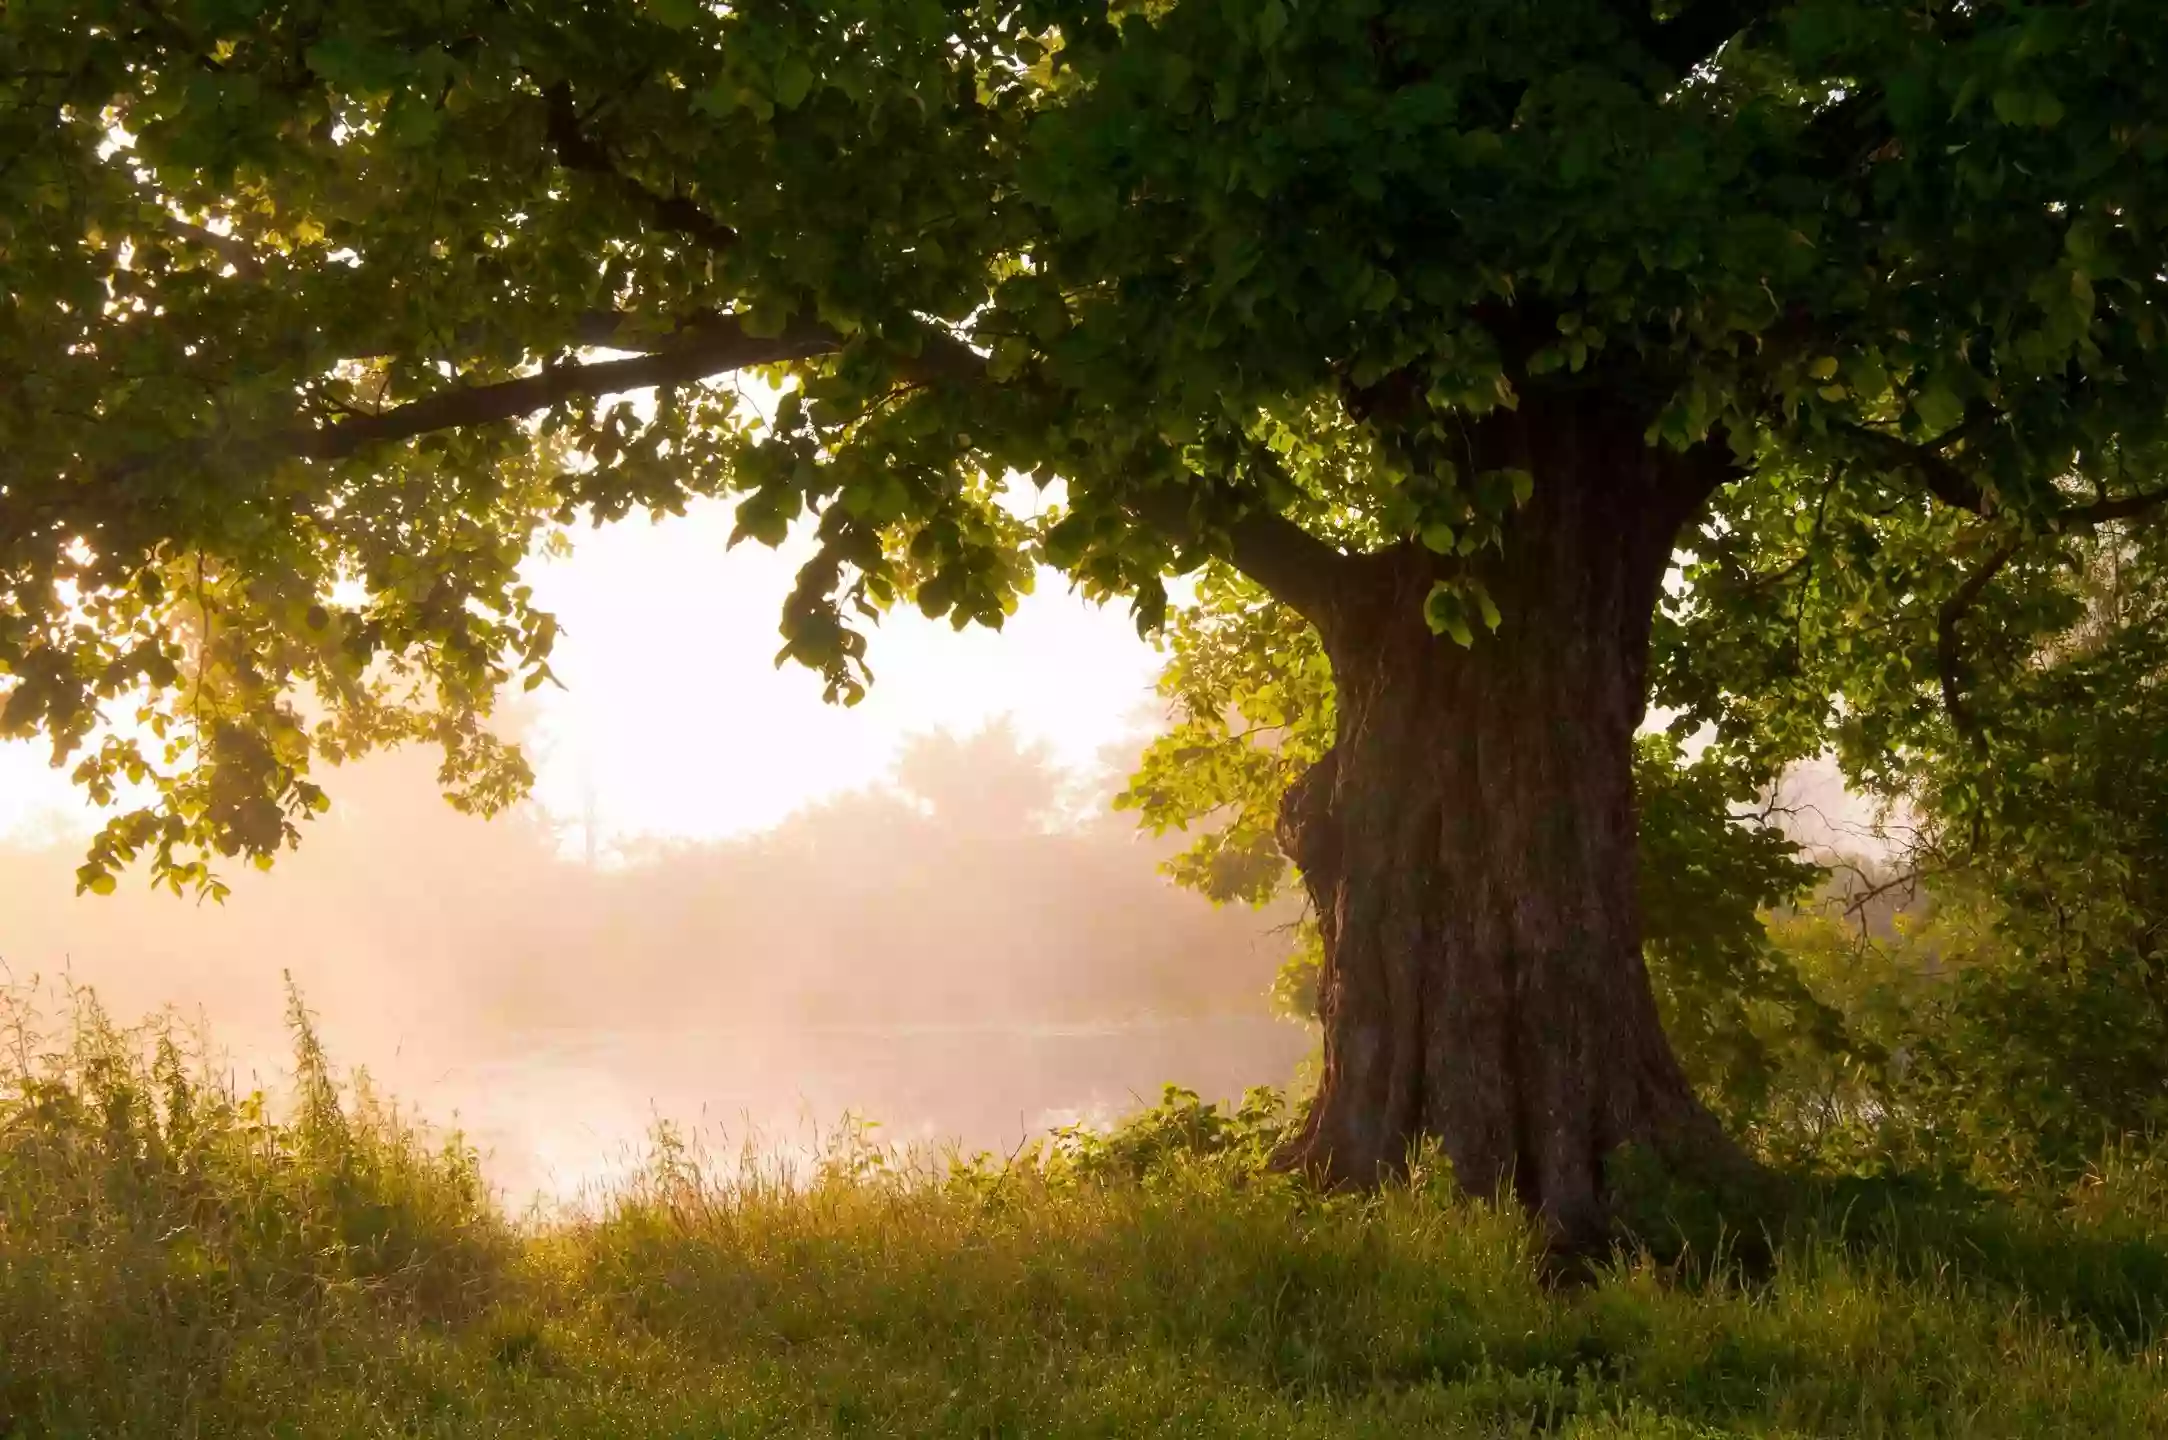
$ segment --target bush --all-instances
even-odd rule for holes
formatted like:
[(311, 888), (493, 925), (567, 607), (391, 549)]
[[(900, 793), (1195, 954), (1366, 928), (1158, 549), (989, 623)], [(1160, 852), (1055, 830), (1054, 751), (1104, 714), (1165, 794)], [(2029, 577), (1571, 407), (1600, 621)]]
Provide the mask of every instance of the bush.
[(311, 1363), (348, 1325), (460, 1324), (486, 1311), (513, 1243), (481, 1179), (477, 1157), (456, 1139), (436, 1147), (360, 1082), (342, 1094), (296, 996), (289, 997), (296, 1066), (292, 1113), (277, 1119), (264, 1093), (239, 1094), (216, 1075), (205, 1046), (165, 1017), (123, 1030), (84, 991), (70, 994), (61, 1039), (48, 1049), (22, 992), (0, 999), (13, 1044), (0, 1069), (0, 1230), (7, 1264), (0, 1271), (0, 1334), (5, 1336), (0, 1412), (18, 1417), (65, 1414), (106, 1424), (181, 1424), (236, 1384), (272, 1384), (290, 1365)]

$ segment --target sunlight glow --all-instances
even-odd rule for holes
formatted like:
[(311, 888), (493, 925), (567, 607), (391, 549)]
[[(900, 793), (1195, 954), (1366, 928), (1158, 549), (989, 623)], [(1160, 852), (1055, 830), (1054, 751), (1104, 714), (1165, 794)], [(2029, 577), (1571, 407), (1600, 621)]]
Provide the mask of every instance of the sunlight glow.
[[(1120, 604), (1100, 609), (1068, 593), (1064, 579), (1045, 573), (1002, 632), (954, 631), (903, 606), (869, 636), (875, 682), (865, 702), (850, 711), (822, 703), (818, 676), (795, 666), (775, 667), (781, 602), (809, 547), (798, 539), (773, 552), (748, 543), (727, 552), (730, 506), (710, 501), (659, 524), (628, 523), (574, 533), (572, 558), (529, 562), (538, 604), (557, 613), (564, 629), (552, 667), (566, 688), (544, 687), (520, 703), (538, 778), (535, 799), (551, 816), (575, 826), (591, 808), (607, 843), (637, 836), (710, 838), (766, 829), (809, 802), (878, 781), (907, 735), (940, 727), (966, 732), (1007, 713), (1024, 739), (1042, 741), (1074, 772), (1093, 768), (1103, 747), (1139, 736), (1159, 662)], [(0, 840), (89, 832), (99, 821), (40, 742), (0, 743)], [(340, 777), (331, 770), (319, 776), (337, 803)]]

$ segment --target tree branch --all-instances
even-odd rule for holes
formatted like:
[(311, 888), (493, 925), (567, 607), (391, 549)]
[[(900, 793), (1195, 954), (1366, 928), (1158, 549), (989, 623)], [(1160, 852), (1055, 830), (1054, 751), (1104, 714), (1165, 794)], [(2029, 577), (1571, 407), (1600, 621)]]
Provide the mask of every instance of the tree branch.
[[(1941, 448), (1973, 425), (1970, 421), (1935, 444), (1922, 446), (1862, 425), (1841, 426), (1844, 433), (1896, 466), (1917, 472), (1935, 497), (1950, 506), (1985, 516), (1994, 512), (1985, 488), (1944, 455)], [(2138, 517), (2168, 503), (2168, 488), (2060, 508), (2042, 517), (2051, 529), (2098, 524)]]
[(545, 88), (546, 133), (560, 165), (568, 170), (596, 175), (608, 180), (647, 212), (659, 228), (694, 238), (716, 251), (727, 250), (738, 242), (738, 233), (683, 194), (659, 194), (623, 171), (606, 146), (583, 130), (568, 82), (558, 81)]
[[(1262, 510), (1245, 513), (1223, 527), (1229, 543), (1229, 560), (1235, 568), (1311, 622), (1323, 628), (1350, 558), (1278, 512)], [(1204, 525), (1195, 511), (1196, 488), (1157, 485), (1124, 501), (1141, 520), (1178, 545), (1191, 545), (1203, 538)]]
[[(504, 382), (441, 392), (374, 414), (339, 421), (295, 437), (289, 452), (311, 459), (344, 459), (368, 445), (404, 441), (427, 433), (517, 419), (566, 400), (697, 380), (744, 368), (831, 353), (844, 341), (826, 326), (799, 323), (773, 339), (748, 335), (734, 316), (705, 314), (677, 328), (670, 343), (629, 358), (562, 365)], [(1251, 511), (1226, 526), (1233, 564), (1284, 602), (1314, 621), (1330, 601), (1335, 570), (1347, 557), (1274, 511)], [(964, 341), (930, 326), (906, 367), (933, 383), (974, 384), (985, 380), (985, 360)], [(1156, 487), (1132, 499), (1127, 508), (1177, 544), (1192, 544), (1203, 536), (1192, 510), (1196, 489)], [(592, 311), (579, 317), (574, 328), (579, 342), (601, 348), (618, 346), (636, 327), (632, 316)]]
[[(580, 346), (651, 353), (668, 347), (663, 343), (737, 324), (733, 316), (725, 312), (704, 309), (676, 318), (661, 333), (643, 326), (643, 317), (616, 310), (595, 310), (576, 315), (571, 328), (572, 337)], [(905, 369), (921, 381), (972, 385), (986, 380), (986, 358), (944, 327), (923, 321), (915, 334), (903, 338), (890, 333), (886, 338), (905, 352)], [(807, 336), (826, 335), (832, 349), (841, 348), (844, 338), (820, 326), (800, 326)]]
[(440, 430), (488, 424), (517, 418), (568, 400), (692, 381), (737, 370), (833, 352), (841, 341), (824, 326), (791, 326), (779, 337), (751, 337), (734, 317), (713, 317), (688, 328), (681, 344), (628, 358), (547, 367), (539, 373), (493, 384), (443, 391), (378, 413), (329, 424), (296, 436), (290, 451), (309, 459), (342, 459), (371, 444), (397, 442)]
[(1990, 511), (1990, 502), (1984, 487), (1934, 447), (1913, 444), (1899, 437), (1861, 425), (1843, 425), (1837, 428), (1871, 453), (1898, 468), (1914, 471), (1936, 498), (1955, 508), (1986, 516)]
[(2056, 513), (2053, 519), (2057, 527), (2100, 524), (2120, 519), (2135, 518), (2168, 503), (2168, 488), (2133, 495), (2098, 501), (2088, 505), (2067, 508)]
[(1877, 884), (1858, 864), (1846, 862), (1837, 867), (1849, 871), (1857, 877), (1864, 888), (1849, 892), (1844, 898), (1843, 915), (1858, 921), (1863, 940), (1868, 932), (1869, 919), (1866, 910), (1876, 901), (1896, 890), (1904, 889), (1907, 905), (1917, 896), (1920, 884), (1930, 876), (1923, 866), (1917, 865)]
[(1690, 522), (1718, 490), (1749, 473), (1749, 467), (1740, 460), (1732, 448), (1728, 430), (1718, 425), (1706, 437), (1679, 453), (1660, 446), (1657, 452), (1661, 501), (1669, 510), (1664, 519), (1673, 534)]
[[(1937, 629), (1937, 660), (1943, 701), (1954, 728), (1969, 740), (1978, 737), (1978, 721), (1967, 706), (1959, 626), (1986, 588), (2020, 551), (2027, 537), (2020, 535), (1998, 547), (1940, 608)], [(1846, 431), (1901, 465), (1918, 471), (1935, 497), (1954, 507), (1985, 515), (1993, 509), (1983, 488), (1940, 453), (1939, 447), (1917, 445), (1856, 425)], [(2168, 503), (2168, 488), (2056, 509), (2044, 518), (2051, 531), (2136, 518)]]
[(1283, 515), (1269, 511), (1255, 511), (1228, 526), (1232, 561), (1235, 566), (1313, 623), (1319, 623), (1332, 604), (1349, 558)]
[(1965, 704), (1961, 648), (1958, 626), (1991, 581), (2017, 553), (2021, 542), (2012, 539), (2001, 546), (1946, 600), (1938, 616), (1937, 661), (1944, 704), (1955, 730), (1969, 740), (1978, 736), (1978, 723)]
[[(818, 323), (797, 321), (773, 338), (749, 335), (738, 316), (703, 311), (658, 334), (625, 312), (593, 311), (573, 317), (568, 338), (583, 347), (638, 349), (624, 358), (549, 365), (536, 373), (488, 384), (452, 388), (372, 413), (356, 414), (243, 446), (248, 453), (266, 458), (279, 455), (326, 461), (348, 458), (375, 444), (393, 444), (437, 432), (513, 421), (570, 400), (696, 381), (743, 369), (834, 353), (846, 343), (841, 335)], [(1328, 609), (1348, 557), (1275, 511), (1245, 512), (1224, 527), (1234, 566), (1298, 612), (1315, 621)], [(904, 370), (927, 383), (972, 386), (986, 382), (986, 358), (949, 330), (930, 323), (905, 341)], [(1159, 487), (1124, 497), (1123, 509), (1179, 545), (1203, 539), (1204, 524), (1194, 512), (1199, 486)], [(106, 472), (107, 480), (121, 478), (152, 460), (144, 455)], [(595, 158), (584, 138), (569, 138), (573, 162)]]

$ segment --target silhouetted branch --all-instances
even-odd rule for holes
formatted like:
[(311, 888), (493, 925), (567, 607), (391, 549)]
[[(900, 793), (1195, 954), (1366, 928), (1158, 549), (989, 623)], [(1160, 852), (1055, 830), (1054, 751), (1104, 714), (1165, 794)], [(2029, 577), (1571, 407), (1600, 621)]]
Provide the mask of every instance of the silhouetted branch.
[[(1934, 497), (1955, 508), (1985, 516), (1994, 512), (1984, 486), (1942, 453), (1950, 446), (1998, 418), (1990, 413), (1971, 420), (1931, 444), (1917, 444), (1866, 426), (1851, 425), (1840, 427), (1845, 435), (1895, 467), (1918, 474)], [(2168, 503), (2168, 488), (2128, 496), (2108, 498), (2083, 505), (2061, 507), (2042, 517), (2049, 528), (2058, 529), (2137, 517)]]
[[(1350, 558), (1288, 518), (1273, 511), (1249, 511), (1223, 526), (1229, 542), (1228, 558), (1235, 568), (1313, 623), (1323, 623)], [(1190, 545), (1203, 538), (1201, 525), (1193, 510), (1197, 487), (1154, 486), (1124, 500), (1139, 518), (1178, 545)]]
[(1866, 426), (1848, 425), (1839, 428), (1870, 454), (1899, 469), (1912, 471), (1923, 481), (1930, 493), (1947, 505), (1983, 516), (1991, 512), (1985, 488), (1942, 453), (1938, 446), (1920, 445)]
[[(553, 366), (530, 376), (430, 395), (375, 414), (336, 421), (294, 439), (289, 451), (311, 459), (342, 459), (371, 444), (398, 442), (438, 431), (514, 420), (568, 400), (699, 380), (745, 368), (832, 353), (843, 339), (822, 325), (795, 325), (773, 338), (749, 336), (735, 316), (703, 316), (684, 325), (656, 349), (626, 358)], [(1297, 611), (1314, 618), (1329, 601), (1334, 576), (1347, 557), (1276, 512), (1251, 511), (1226, 526), (1233, 564)], [(928, 328), (907, 367), (929, 381), (968, 384), (984, 381), (985, 361), (969, 345), (942, 330)], [(1183, 545), (1202, 537), (1191, 512), (1196, 491), (1188, 486), (1144, 491), (1129, 506), (1140, 519)], [(599, 347), (625, 344), (637, 327), (632, 317), (598, 312), (580, 316), (575, 328), (580, 342)]]
[[(1869, 904), (1898, 889), (1905, 889), (1908, 900), (1916, 894), (1918, 886), (1926, 876), (1923, 870), (1914, 868), (1863, 890), (1848, 892), (1844, 914), (1857, 918)], [(1863, 879), (1866, 875), (1855, 866), (1845, 866)]]
[(1856, 862), (1841, 860), (1832, 865), (1832, 870), (1852, 875), (1863, 888), (1847, 891), (1841, 898), (1843, 918), (1857, 923), (1862, 943), (1867, 942), (1870, 926), (1867, 910), (1875, 901), (1900, 890), (1904, 892), (1904, 905), (1916, 900), (1921, 884), (1933, 874), (1925, 866), (1915, 865), (1885, 880), (1876, 881)]
[(1937, 659), (1944, 703), (1953, 725), (1961, 735), (1971, 738), (1977, 736), (1977, 722), (1964, 704), (1964, 684), (1958, 626), (1987, 586), (2018, 551), (2021, 542), (2013, 540), (1998, 548), (1945, 602), (1938, 617)]
[(451, 390), (402, 404), (377, 414), (340, 421), (296, 437), (291, 452), (310, 459), (341, 459), (371, 444), (397, 442), (436, 431), (495, 423), (531, 414), (567, 400), (693, 381), (745, 368), (828, 353), (838, 347), (837, 337), (823, 326), (792, 327), (777, 337), (752, 337), (734, 317), (719, 317), (690, 332), (690, 337), (675, 346), (628, 358), (548, 367), (535, 374), (492, 384)]
[(2067, 508), (2058, 512), (2052, 519), (2059, 528), (2074, 525), (2090, 525), (2137, 517), (2168, 503), (2168, 488), (2129, 496), (2102, 500), (2083, 506)]
[(548, 138), (560, 164), (568, 170), (601, 176), (645, 209), (659, 228), (691, 237), (716, 250), (725, 250), (737, 244), (738, 233), (684, 195), (658, 193), (622, 170), (606, 145), (583, 130), (569, 84), (560, 80), (544, 89)]

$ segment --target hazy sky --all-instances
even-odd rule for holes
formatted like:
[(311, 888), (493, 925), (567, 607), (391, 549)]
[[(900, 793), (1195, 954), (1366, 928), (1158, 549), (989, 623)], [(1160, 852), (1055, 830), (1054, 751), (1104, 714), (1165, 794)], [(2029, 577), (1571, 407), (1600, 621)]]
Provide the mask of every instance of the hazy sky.
[[(712, 837), (767, 828), (807, 801), (879, 780), (904, 735), (940, 726), (965, 733), (1006, 712), (1022, 736), (1046, 742), (1065, 765), (1089, 767), (1102, 747), (1134, 731), (1161, 661), (1136, 635), (1125, 605), (1097, 608), (1068, 593), (1064, 578), (1048, 573), (1000, 634), (972, 628), (959, 634), (906, 608), (890, 616), (871, 637), (869, 658), (877, 679), (865, 701), (849, 710), (823, 703), (819, 678), (796, 664), (775, 668), (780, 607), (802, 551), (744, 544), (726, 553), (730, 508), (718, 502), (655, 525), (642, 518), (575, 534), (573, 558), (531, 566), (538, 597), (564, 625), (553, 666), (567, 690), (538, 690), (539, 731), (529, 743), (538, 771), (537, 799), (564, 819), (578, 818), (591, 785), (603, 833)], [(0, 836), (45, 830), (65, 815), (87, 825), (91, 815), (40, 744), (0, 744)], [(337, 774), (325, 779), (337, 798)]]

